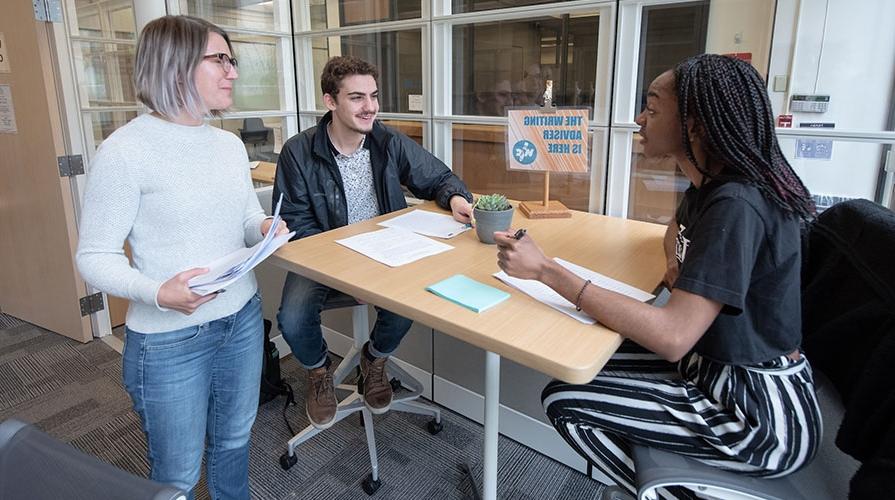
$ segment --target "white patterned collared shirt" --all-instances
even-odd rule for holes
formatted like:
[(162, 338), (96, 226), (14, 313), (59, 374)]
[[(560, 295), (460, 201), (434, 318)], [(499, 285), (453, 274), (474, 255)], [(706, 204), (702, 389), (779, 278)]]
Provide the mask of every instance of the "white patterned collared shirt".
[(333, 148), (333, 154), (342, 178), (348, 211), (348, 224), (370, 219), (379, 215), (378, 203), (373, 180), (370, 150), (364, 147), (365, 138), (358, 149), (350, 155), (343, 155)]

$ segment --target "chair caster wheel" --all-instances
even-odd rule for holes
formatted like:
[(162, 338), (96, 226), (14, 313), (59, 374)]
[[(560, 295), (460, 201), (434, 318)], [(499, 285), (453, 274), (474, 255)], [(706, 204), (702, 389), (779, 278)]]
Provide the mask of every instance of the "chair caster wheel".
[(283, 470), (288, 470), (297, 463), (297, 453), (290, 456), (287, 451), (287, 453), (282, 454), (279, 460), (281, 466)]
[(430, 434), (435, 435), (443, 430), (443, 423), (437, 421), (433, 419), (427, 423), (427, 429)]
[(374, 480), (371, 472), (362, 482), (362, 488), (367, 495), (372, 495), (376, 493), (381, 486), (381, 480)]
[(393, 377), (390, 381), (390, 385), (393, 391), (394, 392), (398, 392), (402, 385), (399, 379)]

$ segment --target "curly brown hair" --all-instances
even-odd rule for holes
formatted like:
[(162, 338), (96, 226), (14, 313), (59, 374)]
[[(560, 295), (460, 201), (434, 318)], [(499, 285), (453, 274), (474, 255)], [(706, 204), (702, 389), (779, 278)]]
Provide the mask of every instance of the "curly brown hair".
[(326, 64), (323, 69), (321, 76), (321, 87), (323, 94), (330, 94), (335, 101), (343, 79), (349, 76), (356, 75), (367, 75), (371, 76), (376, 80), (378, 86), (378, 70), (376, 66), (365, 61), (357, 57), (348, 55), (332, 57)]

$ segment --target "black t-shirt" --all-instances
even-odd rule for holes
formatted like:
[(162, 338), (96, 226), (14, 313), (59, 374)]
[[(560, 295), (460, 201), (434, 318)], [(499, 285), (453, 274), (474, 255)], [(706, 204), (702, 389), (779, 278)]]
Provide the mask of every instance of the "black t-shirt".
[(796, 216), (788, 214), (761, 194), (757, 188), (737, 182), (711, 181), (698, 188), (690, 186), (677, 210), (678, 232), (676, 250), (680, 271), (674, 286), (723, 304), (721, 312), (693, 348), (696, 352), (711, 359), (728, 364), (750, 364), (763, 362), (794, 351), (801, 343), (800, 280), (801, 250), (799, 223)]

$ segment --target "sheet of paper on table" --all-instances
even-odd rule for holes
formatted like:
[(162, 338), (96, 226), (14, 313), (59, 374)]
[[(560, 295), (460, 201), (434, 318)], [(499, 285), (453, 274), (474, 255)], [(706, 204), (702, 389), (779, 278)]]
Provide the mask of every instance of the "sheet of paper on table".
[[(511, 277), (501, 270), (493, 275), (499, 279), (543, 303), (586, 324), (595, 324), (596, 320), (582, 311), (577, 311), (574, 304), (564, 298), (548, 286), (536, 280), (528, 280)], [(599, 286), (633, 298), (640, 301), (645, 302), (652, 299), (654, 295), (609, 277), (557, 257), (553, 259), (562, 266), (583, 279), (589, 279), (593, 283)]]
[(397, 267), (436, 254), (450, 250), (454, 247), (401, 228), (387, 228), (381, 230), (364, 233), (340, 240), (335, 240), (335, 242), (391, 267)]
[(450, 215), (440, 214), (424, 210), (417, 209), (379, 223), (380, 226), (402, 228), (419, 234), (441, 238), (448, 239), (471, 229), (471, 225), (462, 223), (457, 221)]

